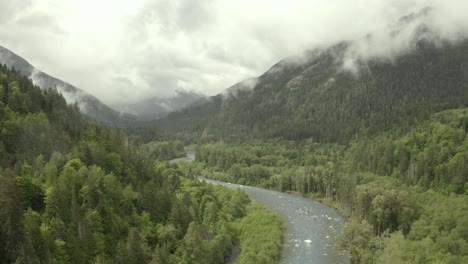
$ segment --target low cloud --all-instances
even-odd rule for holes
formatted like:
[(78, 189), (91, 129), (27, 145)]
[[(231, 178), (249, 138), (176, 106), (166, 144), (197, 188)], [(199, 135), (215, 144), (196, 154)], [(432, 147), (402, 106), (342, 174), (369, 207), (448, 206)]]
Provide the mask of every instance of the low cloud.
[[(244, 79), (260, 75), (281, 59), (304, 51), (327, 46), (343, 41), (350, 41), (355, 44), (347, 52), (343, 66), (353, 70), (357, 61), (375, 58), (390, 60), (414, 48), (414, 34), (425, 24), (439, 39), (455, 42), (466, 37), (468, 30), (468, 2), (464, 0), (355, 0), (319, 0), (315, 1), (297, 0), (286, 1), (246, 0), (233, 1), (229, 0), (136, 0), (132, 1), (102, 0), (74, 0), (70, 1), (52, 0), (20, 1), (3, 0), (0, 15), (0, 45), (7, 47), (25, 58), (41, 70), (66, 81), (96, 96), (106, 103), (115, 104), (124, 101), (134, 101), (151, 96), (171, 96), (177, 89), (194, 90), (210, 95), (216, 94)], [(400, 19), (412, 13), (417, 14), (427, 7), (432, 8), (429, 14), (414, 19), (410, 22), (403, 23)]]
[(468, 38), (468, 19), (463, 12), (460, 12), (447, 6), (436, 5), (430, 7), (426, 7), (402, 17), (396, 22), (376, 31), (371, 32), (364, 37), (351, 41), (347, 50), (342, 59), (342, 65), (344, 69), (352, 72), (358, 74), (359, 64), (370, 60), (378, 60), (392, 62), (397, 58), (413, 50), (423, 41), (439, 47), (449, 44), (455, 44)]
[(251, 91), (255, 88), (259, 81), (258, 78), (252, 77), (239, 82), (225, 90), (220, 93), (223, 99), (226, 99), (232, 97), (237, 98), (237, 97), (240, 92)]

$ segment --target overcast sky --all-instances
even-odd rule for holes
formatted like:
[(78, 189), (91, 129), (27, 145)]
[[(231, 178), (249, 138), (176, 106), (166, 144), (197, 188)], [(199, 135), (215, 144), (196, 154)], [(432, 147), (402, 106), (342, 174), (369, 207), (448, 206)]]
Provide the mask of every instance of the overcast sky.
[[(218, 93), (235, 83), (249, 77), (260, 75), (279, 60), (312, 48), (331, 44), (343, 40), (359, 39), (370, 32), (381, 32), (403, 16), (429, 6), (435, 9), (430, 21), (446, 38), (458, 38), (468, 27), (468, 0), (291, 0), (285, 1), (263, 0), (50, 0), (0, 0), (0, 44), (15, 52), (46, 73), (64, 80), (91, 93), (106, 103), (114, 103), (124, 100), (133, 100), (154, 95), (165, 96), (171, 95), (176, 89), (196, 90), (209, 95)], [(372, 51), (377, 55), (399, 53), (401, 42), (388, 44), (385, 36), (374, 42), (380, 47)], [(372, 48), (365, 45), (359, 47), (360, 51)]]

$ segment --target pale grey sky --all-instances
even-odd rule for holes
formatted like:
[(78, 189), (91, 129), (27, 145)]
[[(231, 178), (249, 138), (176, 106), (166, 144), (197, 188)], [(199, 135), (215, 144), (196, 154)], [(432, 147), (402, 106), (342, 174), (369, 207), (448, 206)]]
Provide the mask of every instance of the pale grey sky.
[(454, 39), (465, 37), (468, 27), (468, 0), (293, 0), (283, 1), (261, 0), (112, 0), (0, 0), (0, 44), (22, 56), (39, 69), (87, 91), (107, 103), (115, 104), (120, 101), (133, 100), (155, 95), (169, 96), (177, 89), (197, 90), (208, 95), (217, 94), (231, 85), (246, 78), (259, 75), (281, 59), (318, 46), (325, 46), (339, 41), (360, 39), (368, 33), (374, 33), (375, 38), (356, 46), (353, 56), (368, 57), (377, 56), (388, 57), (406, 51), (410, 46), (406, 32), (396, 39), (390, 39), (392, 27), (400, 17), (429, 6), (435, 11), (425, 22), (431, 26), (445, 38)]

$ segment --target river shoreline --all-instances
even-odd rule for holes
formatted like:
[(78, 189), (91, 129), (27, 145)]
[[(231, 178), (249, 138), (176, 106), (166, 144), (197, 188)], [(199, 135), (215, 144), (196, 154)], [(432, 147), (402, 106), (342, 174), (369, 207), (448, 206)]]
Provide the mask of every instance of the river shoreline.
[(349, 256), (347, 252), (335, 249), (336, 239), (340, 233), (342, 227), (347, 223), (347, 219), (343, 217), (335, 208), (317, 200), (292, 192), (281, 192), (276, 190), (253, 186), (243, 185), (216, 180), (205, 177), (199, 177), (198, 179), (209, 183), (220, 184), (234, 188), (238, 188), (244, 191), (254, 200), (261, 203), (280, 214), (284, 220), (286, 228), (281, 249), (281, 255), (280, 264), (314, 263), (349, 263)]
[[(263, 189), (268, 190), (276, 191), (293, 195), (300, 197), (301, 197), (317, 202), (335, 210), (337, 214), (341, 216), (345, 221), (345, 222), (349, 223), (351, 218), (351, 215), (344, 212), (344, 210), (337, 204), (333, 201), (329, 199), (326, 198), (314, 197), (313, 194), (309, 195), (302, 194), (298, 192), (294, 191), (280, 191), (276, 189), (268, 188), (266, 188), (262, 186), (248, 185), (244, 185), (247, 186), (254, 187)], [(219, 179), (200, 177), (198, 178), (201, 179), (208, 179), (213, 180), (220, 181)], [(229, 182), (227, 182), (233, 184), (237, 184), (239, 183)]]
[(303, 195), (299, 193), (295, 192), (290, 192), (292, 193), (314, 201), (318, 202), (327, 206), (333, 209), (348, 223), (350, 222), (351, 216), (350, 214), (345, 213), (343, 209), (337, 204), (332, 200), (325, 198), (315, 197), (308, 195)]

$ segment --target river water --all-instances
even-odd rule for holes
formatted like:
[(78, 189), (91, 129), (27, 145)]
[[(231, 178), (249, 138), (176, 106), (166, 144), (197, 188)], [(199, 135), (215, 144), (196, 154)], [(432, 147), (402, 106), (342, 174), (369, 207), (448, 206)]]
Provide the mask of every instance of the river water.
[[(202, 180), (214, 184), (219, 184), (233, 188), (239, 188), (245, 191), (252, 199), (262, 203), (282, 216), (286, 225), (281, 252), (280, 264), (294, 264), (349, 263), (349, 256), (346, 252), (335, 250), (336, 238), (339, 234), (341, 229), (345, 223), (344, 219), (333, 209), (318, 202), (296, 195), (254, 187), (228, 183), (207, 179)], [(194, 161), (194, 153), (187, 153), (187, 160)]]

